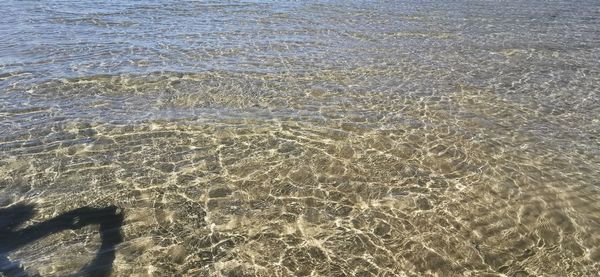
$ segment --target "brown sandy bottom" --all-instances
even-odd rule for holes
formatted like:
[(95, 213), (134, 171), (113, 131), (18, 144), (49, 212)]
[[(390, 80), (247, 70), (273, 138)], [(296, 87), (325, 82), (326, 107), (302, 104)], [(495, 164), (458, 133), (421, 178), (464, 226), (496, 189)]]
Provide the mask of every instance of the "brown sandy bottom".
[[(0, 169), (2, 205), (25, 203), (33, 206), (37, 214), (26, 225), (44, 221), (76, 208), (118, 206), (124, 217), (123, 242), (117, 246), (112, 272), (116, 276), (215, 275), (240, 276), (287, 276), (291, 275), (356, 276), (502, 276), (592, 276), (600, 270), (600, 195), (597, 188), (600, 177), (600, 159), (589, 138), (568, 132), (579, 122), (577, 113), (555, 113), (506, 100), (489, 90), (461, 85), (450, 86), (444, 96), (382, 93), (363, 91), (342, 94), (331, 88), (318, 88), (306, 85), (305, 93), (268, 98), (268, 91), (278, 80), (263, 78), (242, 81), (253, 88), (245, 91), (263, 91), (260, 97), (238, 93), (230, 100), (214, 89), (211, 96), (239, 109), (241, 116), (108, 121), (53, 114), (52, 110), (11, 110), (2, 115), (14, 123), (12, 131), (3, 135)], [(19, 262), (27, 272), (45, 275), (72, 274), (92, 260), (101, 244), (97, 226), (91, 225), (81, 229), (58, 232), (15, 250), (8, 258)], [(110, 87), (110, 91), (121, 91), (121, 96), (99, 91), (97, 101), (86, 102), (105, 108), (115, 105), (123, 112), (149, 107), (137, 106), (136, 97), (147, 98), (147, 93), (127, 92), (122, 80), (108, 78), (95, 81), (94, 89)], [(186, 98), (182, 86), (223, 88), (218, 82), (207, 84), (198, 76), (188, 80), (169, 83), (180, 87), (178, 97), (157, 97), (162, 108), (217, 105), (207, 97)], [(49, 91), (65, 91), (63, 85), (73, 88), (72, 94), (82, 88), (69, 83), (47, 84)], [(339, 75), (324, 73), (315, 83), (334, 80), (344, 83)], [(31, 102), (61, 98), (41, 93), (30, 97)], [(539, 126), (548, 126), (554, 133), (539, 133)], [(288, 113), (286, 106), (305, 113)], [(256, 116), (245, 117), (244, 110)]]
[(59, 276), (77, 273), (81, 269), (121, 276), (598, 276), (600, 268), (600, 41), (598, 0), (564, 1), (248, 1), (26, 1), (4, 0), (0, 24), (0, 273), (8, 266), (30, 275)]

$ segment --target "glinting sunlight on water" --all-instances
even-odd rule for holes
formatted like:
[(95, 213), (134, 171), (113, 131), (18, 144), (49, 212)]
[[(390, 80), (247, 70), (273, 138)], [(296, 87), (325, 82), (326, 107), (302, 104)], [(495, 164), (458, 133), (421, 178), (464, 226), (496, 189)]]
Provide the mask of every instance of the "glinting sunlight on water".
[(24, 1), (8, 0), (0, 4), (0, 274), (7, 276), (596, 276), (600, 271), (600, 2), (593, 0), (571, 1), (466, 1), (148, 1)]

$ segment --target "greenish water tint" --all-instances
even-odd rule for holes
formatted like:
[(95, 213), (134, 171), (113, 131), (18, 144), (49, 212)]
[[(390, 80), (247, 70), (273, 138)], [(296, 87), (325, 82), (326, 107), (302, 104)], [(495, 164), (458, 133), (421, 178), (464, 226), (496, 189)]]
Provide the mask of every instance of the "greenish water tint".
[[(0, 8), (0, 234), (16, 234), (66, 218), (60, 230), (18, 247), (1, 246), (0, 265), (17, 264), (30, 275), (69, 275), (89, 266), (106, 249), (112, 263), (106, 270), (117, 276), (213, 275), (434, 276), (595, 276), (600, 270), (600, 5), (595, 1), (444, 1), (374, 2), (322, 1), (295, 3), (272, 1), (9, 1)], [(113, 229), (102, 231), (87, 214), (89, 225), (79, 226), (76, 211), (111, 211), (117, 207), (118, 215), (102, 215), (118, 223), (120, 236)], [(17, 226), (10, 215), (20, 207), (29, 207)], [(107, 249), (106, 231), (115, 237)]]

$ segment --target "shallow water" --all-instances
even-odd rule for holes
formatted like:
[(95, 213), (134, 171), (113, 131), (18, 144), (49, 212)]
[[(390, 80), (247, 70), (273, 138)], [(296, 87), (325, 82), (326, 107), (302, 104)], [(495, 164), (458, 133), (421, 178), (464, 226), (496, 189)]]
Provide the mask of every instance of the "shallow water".
[(374, 3), (335, 1), (300, 3), (249, 1), (234, 2), (158, 1), (9, 1), (0, 6), (0, 146), (0, 268), (9, 264), (29, 275), (64, 275), (97, 268), (117, 276), (213, 275), (434, 276), (595, 276), (600, 270), (600, 6), (597, 1), (455, 1), (382, 2)]

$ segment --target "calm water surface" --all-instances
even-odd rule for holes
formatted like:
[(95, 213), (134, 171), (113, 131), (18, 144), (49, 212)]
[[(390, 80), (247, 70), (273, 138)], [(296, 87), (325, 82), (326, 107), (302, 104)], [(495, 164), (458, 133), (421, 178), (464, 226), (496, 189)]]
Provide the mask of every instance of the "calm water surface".
[(597, 276), (600, 268), (600, 2), (596, 1), (334, 1), (304, 2), (252, 1), (7, 1), (0, 6), (0, 270), (9, 275), (15, 272), (46, 276), (102, 272), (118, 276), (218, 275), (239, 276), (375, 276)]

